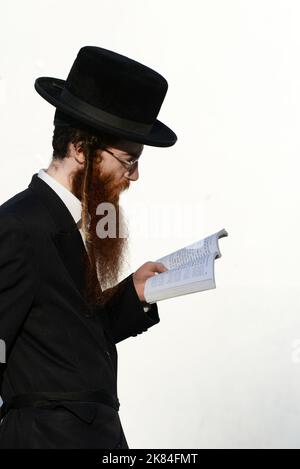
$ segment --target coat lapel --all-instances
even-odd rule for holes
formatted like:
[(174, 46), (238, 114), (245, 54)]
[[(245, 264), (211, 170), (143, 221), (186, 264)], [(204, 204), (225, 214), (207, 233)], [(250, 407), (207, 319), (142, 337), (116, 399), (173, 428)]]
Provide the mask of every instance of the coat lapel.
[[(82, 320), (85, 314), (92, 315), (101, 311), (98, 307), (90, 307), (87, 303), (83, 295), (84, 277), (84, 270), (85, 262), (89, 260), (80, 232), (69, 210), (54, 190), (36, 174), (33, 175), (31, 182), (28, 187), (37, 196), (46, 209), (41, 214), (39, 222), (44, 223), (47, 230), (50, 234), (59, 255), (74, 285), (77, 290), (84, 305), (84, 311), (81, 315)], [(100, 328), (95, 328), (92, 321), (88, 320), (85, 324), (91, 335), (102, 349), (106, 350), (104, 345), (105, 341), (103, 333)]]
[(77, 228), (72, 231), (66, 232), (62, 231), (58, 232), (52, 236), (53, 241), (60, 256), (68, 272), (80, 294), (83, 295), (84, 275), (84, 258), (87, 258), (87, 254), (79, 231)]
[(49, 227), (54, 244), (75, 286), (83, 298), (84, 274), (84, 268), (85, 262), (89, 260), (80, 232), (70, 212), (64, 203), (54, 190), (36, 174), (33, 175), (31, 182), (28, 187), (38, 195), (41, 201), (48, 210), (51, 216), (51, 224)]

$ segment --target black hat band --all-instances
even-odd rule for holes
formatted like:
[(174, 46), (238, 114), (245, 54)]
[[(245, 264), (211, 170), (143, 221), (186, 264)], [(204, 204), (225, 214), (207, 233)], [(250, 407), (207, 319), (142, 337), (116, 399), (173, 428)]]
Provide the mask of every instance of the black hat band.
[(93, 117), (99, 120), (104, 122), (109, 125), (124, 130), (138, 133), (142, 135), (147, 135), (152, 128), (152, 124), (144, 124), (122, 118), (112, 114), (108, 113), (85, 102), (75, 96), (71, 93), (64, 87), (60, 95), (60, 101), (74, 108), (75, 110), (85, 114), (88, 118)]

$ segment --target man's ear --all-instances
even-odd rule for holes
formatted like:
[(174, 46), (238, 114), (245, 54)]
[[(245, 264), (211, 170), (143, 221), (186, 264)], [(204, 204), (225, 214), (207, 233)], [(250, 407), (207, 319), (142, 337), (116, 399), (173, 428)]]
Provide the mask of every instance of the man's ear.
[(83, 142), (77, 142), (75, 143), (71, 143), (71, 144), (76, 152), (78, 153), (82, 153), (83, 152), (82, 143)]
[(85, 161), (85, 157), (82, 146), (81, 147), (81, 142), (76, 142), (78, 143), (72, 143), (70, 144), (72, 149), (71, 154), (73, 154), (74, 157), (78, 163), (83, 164)]

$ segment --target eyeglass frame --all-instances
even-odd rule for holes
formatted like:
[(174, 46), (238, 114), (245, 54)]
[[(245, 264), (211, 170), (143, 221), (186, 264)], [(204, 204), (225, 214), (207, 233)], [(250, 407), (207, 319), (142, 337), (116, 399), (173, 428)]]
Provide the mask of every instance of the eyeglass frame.
[[(139, 155), (137, 158), (136, 156), (134, 161), (126, 161), (116, 155), (105, 147), (103, 147), (103, 150), (106, 151), (115, 158), (130, 172), (131, 172), (133, 167), (136, 165), (140, 157)], [(132, 154), (131, 156), (133, 156)]]

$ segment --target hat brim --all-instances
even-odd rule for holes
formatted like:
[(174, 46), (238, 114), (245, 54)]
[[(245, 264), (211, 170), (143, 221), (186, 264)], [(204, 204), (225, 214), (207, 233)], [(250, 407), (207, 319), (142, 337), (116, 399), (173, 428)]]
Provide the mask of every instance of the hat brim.
[(131, 132), (108, 125), (104, 122), (95, 119), (91, 116), (87, 115), (68, 105), (60, 100), (60, 94), (65, 84), (65, 80), (49, 77), (41, 77), (36, 80), (34, 85), (37, 92), (48, 102), (64, 113), (97, 130), (102, 130), (114, 135), (123, 137), (136, 142), (151, 146), (160, 147), (169, 147), (175, 144), (177, 140), (176, 134), (167, 126), (157, 119), (154, 123), (150, 132), (146, 135), (142, 135), (137, 133)]

